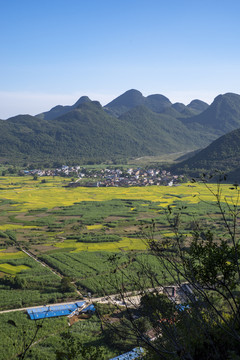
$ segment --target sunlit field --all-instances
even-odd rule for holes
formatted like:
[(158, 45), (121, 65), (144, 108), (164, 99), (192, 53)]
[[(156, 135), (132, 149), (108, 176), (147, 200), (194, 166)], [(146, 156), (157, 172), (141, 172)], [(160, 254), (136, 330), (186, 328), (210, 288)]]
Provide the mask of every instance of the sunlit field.
[[(35, 181), (31, 176), (19, 177), (12, 177), (0, 177), (0, 277), (3, 281), (1, 287), (0, 307), (5, 308), (26, 305), (60, 301), (65, 295), (62, 291), (60, 285), (61, 276), (69, 276), (77, 283), (81, 293), (86, 294), (88, 290), (97, 295), (101, 294), (105, 287), (110, 293), (114, 290), (107, 284), (106, 278), (111, 271), (108, 260), (113, 254), (121, 254), (121, 259), (127, 259), (127, 254), (134, 254), (138, 257), (146, 256), (148, 248), (146, 237), (142, 233), (143, 228), (145, 232), (154, 221), (155, 227), (154, 235), (157, 240), (166, 237), (171, 239), (174, 235), (167, 219), (168, 204), (174, 211), (182, 213), (183, 234), (190, 240), (192, 227), (188, 224), (196, 220), (208, 223), (211, 217), (218, 220), (219, 216), (214, 205), (219, 188), (216, 184), (207, 185), (194, 183), (188, 183), (173, 187), (163, 186), (133, 187), (125, 188), (121, 187), (93, 188), (87, 187), (69, 188), (65, 187), (71, 179), (56, 177), (39, 178)], [(221, 185), (221, 200), (233, 205), (238, 199), (238, 191), (229, 185)], [(41, 264), (23, 252), (24, 248), (45, 264)], [(17, 274), (18, 284), (11, 283), (8, 277), (14, 279)], [(129, 272), (134, 271), (131, 267), (126, 266)], [(74, 291), (69, 297), (78, 296)], [(162, 270), (155, 265), (156, 271)], [(154, 264), (154, 257), (150, 260)], [(57, 276), (52, 270), (57, 271)]]
[[(69, 249), (69, 251), (111, 251), (142, 250), (146, 249), (146, 244), (135, 234), (138, 228), (138, 224), (142, 221), (146, 223), (151, 221), (151, 218), (157, 219), (160, 225), (164, 223), (164, 216), (159, 213), (169, 206), (178, 207), (182, 204), (203, 215), (207, 210), (207, 205), (212, 204), (216, 201), (215, 195), (218, 191), (218, 186), (214, 184), (209, 185), (193, 183), (187, 183), (172, 187), (164, 186), (133, 187), (125, 188), (121, 187), (95, 188), (82, 187), (74, 188), (66, 188), (69, 179), (58, 177), (46, 177), (44, 184), (41, 177), (36, 182), (30, 177), (0, 177), (0, 186), (1, 190), (0, 201), (0, 241), (6, 232), (14, 232), (20, 240), (28, 241), (30, 246), (38, 246), (42, 244), (60, 249)], [(101, 240), (89, 243), (89, 239), (85, 242), (78, 238), (84, 228), (94, 238), (95, 234), (103, 233), (120, 235), (121, 239)], [(237, 201), (238, 192), (233, 190), (230, 185), (221, 185), (222, 201), (227, 200), (230, 204)], [(0, 260), (3, 255), (0, 251)]]
[(0, 264), (0, 271), (10, 274), (14, 275), (18, 273), (21, 273), (22, 271), (30, 269), (29, 267), (24, 265), (14, 266), (10, 264), (6, 263), (2, 263), (4, 264)]
[[(136, 200), (140, 199), (155, 202), (160, 202), (161, 206), (171, 205), (175, 199), (181, 199), (189, 203), (197, 203), (200, 201), (215, 201), (214, 197), (204, 184), (195, 184), (187, 183), (174, 187), (161, 186), (133, 187), (126, 188), (120, 187), (94, 188), (81, 187), (75, 188), (66, 188), (62, 185), (67, 185), (68, 181), (59, 177), (51, 178), (46, 178), (46, 184), (39, 181), (33, 181), (31, 177), (0, 177), (1, 197), (17, 203), (11, 206), (11, 210), (19, 212), (44, 208), (49, 209), (60, 206), (67, 206), (72, 205), (77, 202), (86, 201), (103, 201), (115, 199), (131, 199)], [(223, 184), (222, 191), (225, 197), (236, 198), (236, 194), (231, 190), (229, 185)], [(217, 185), (208, 185), (212, 191), (217, 192)]]
[(54, 246), (61, 248), (75, 248), (75, 250), (71, 252), (88, 251), (111, 251), (116, 252), (120, 251), (137, 250), (144, 250), (147, 248), (147, 244), (142, 239), (138, 238), (134, 239), (135, 238), (131, 238), (123, 237), (121, 241), (117, 242), (101, 243), (91, 243), (93, 244), (85, 243), (76, 243), (76, 241), (68, 241), (57, 244)]

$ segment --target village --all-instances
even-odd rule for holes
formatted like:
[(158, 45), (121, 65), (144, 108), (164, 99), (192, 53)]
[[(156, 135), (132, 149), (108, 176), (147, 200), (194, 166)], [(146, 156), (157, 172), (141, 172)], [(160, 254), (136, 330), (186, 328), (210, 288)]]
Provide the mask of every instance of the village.
[(120, 168), (106, 169), (90, 169), (78, 166), (71, 166), (63, 165), (62, 167), (54, 169), (45, 169), (23, 170), (21, 171), (22, 175), (32, 175), (34, 178), (46, 176), (57, 176), (70, 177), (71, 181), (66, 187), (77, 187), (81, 186), (88, 187), (118, 187), (141, 186), (161, 185), (168, 186), (176, 186), (184, 182), (184, 175), (174, 175), (169, 171), (157, 168), (130, 168), (126, 169)]

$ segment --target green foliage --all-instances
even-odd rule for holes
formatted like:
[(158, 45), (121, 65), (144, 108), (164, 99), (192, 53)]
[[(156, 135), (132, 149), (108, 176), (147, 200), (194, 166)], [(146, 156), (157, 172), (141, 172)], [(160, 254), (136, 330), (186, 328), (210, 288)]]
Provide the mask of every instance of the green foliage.
[[(75, 296), (75, 291), (73, 294), (73, 288), (69, 291), (65, 290), (63, 293), (61, 290), (61, 285), (60, 281), (61, 279), (54, 274), (48, 269), (44, 267), (29, 257), (27, 258), (21, 258), (8, 260), (8, 263), (12, 265), (24, 265), (30, 268), (20, 273), (15, 277), (7, 276), (0, 278), (0, 309), (17, 308), (24, 306), (29, 306), (38, 304), (42, 304), (62, 299), (66, 296)], [(0, 262), (1, 263), (7, 262), (3, 258)]]
[(61, 286), (60, 284), (61, 292), (65, 293), (66, 292), (73, 292), (75, 288), (73, 284), (72, 283), (71, 279), (68, 277), (63, 277), (61, 280)]
[[(4, 136), (0, 147), (0, 151), (3, 157), (17, 161), (32, 161), (41, 163), (79, 161), (79, 157), (83, 163), (98, 163), (103, 160), (111, 160), (116, 161), (124, 158), (163, 154), (195, 149), (205, 146), (222, 134), (239, 127), (238, 115), (239, 113), (238, 96), (233, 94), (226, 94), (223, 100), (219, 99), (217, 105), (213, 104), (203, 112), (202, 109), (207, 107), (198, 104), (197, 109), (195, 105), (176, 110), (167, 98), (161, 95), (153, 95), (145, 98), (138, 91), (130, 91), (112, 102), (104, 108), (96, 101), (81, 101), (78, 106), (66, 107), (57, 107), (46, 113), (40, 114), (38, 118), (28, 115), (20, 115), (5, 121), (0, 121), (1, 132)], [(203, 113), (193, 117), (199, 111)]]
[[(125, 290), (137, 289), (139, 286), (139, 278), (141, 278), (141, 284), (147, 287), (152, 287), (152, 282), (150, 274), (154, 274), (155, 278), (162, 277), (163, 268), (159, 267), (155, 257), (146, 253), (137, 254), (131, 253), (122, 254), (119, 258), (119, 255), (115, 253), (101, 252), (83, 252), (75, 253), (57, 252), (47, 255), (41, 255), (41, 259), (42, 259), (53, 268), (65, 276), (70, 277), (77, 280), (76, 285), (80, 288), (82, 293), (86, 293), (89, 291), (97, 295), (102, 295), (116, 293), (118, 288), (121, 284)], [(142, 264), (149, 268), (150, 273), (146, 276), (142, 270)], [(122, 283), (122, 270), (125, 274), (125, 278), (124, 283)], [(117, 258), (117, 267), (111, 259), (114, 259)], [(169, 277), (163, 277), (165, 282), (169, 281)]]
[(63, 359), (70, 360), (104, 360), (106, 355), (106, 352), (103, 346), (98, 347), (94, 346), (83, 345), (81, 341), (75, 336), (69, 332), (62, 334), (62, 347), (63, 349), (59, 351), (58, 349), (56, 352), (56, 360), (65, 360)]
[(136, 218), (136, 213), (131, 212), (131, 208), (134, 207), (138, 210), (144, 211), (144, 208), (140, 205), (150, 203), (142, 200), (138, 201), (136, 200), (132, 200), (112, 199), (114, 200), (100, 201), (82, 201), (81, 203), (77, 203), (72, 206), (64, 207), (63, 206), (60, 210), (52, 211), (53, 215), (63, 216), (81, 216), (81, 223), (85, 225), (92, 225), (103, 222), (104, 218), (116, 216), (122, 217), (127, 220), (134, 219)]
[(225, 286), (232, 289), (236, 288), (238, 281), (237, 273), (238, 269), (238, 264), (236, 261), (240, 256), (240, 243), (237, 247), (231, 246), (225, 241), (227, 239), (216, 242), (211, 231), (207, 230), (200, 233), (196, 231), (194, 233), (194, 237), (189, 249), (189, 259), (186, 260), (186, 266), (189, 272), (188, 276), (196, 281), (201, 285), (211, 287)]
[(153, 293), (149, 293), (141, 297), (140, 307), (139, 309), (142, 315), (148, 319), (152, 325), (156, 327), (159, 321), (159, 318), (164, 319), (168, 322), (172, 321), (175, 315), (176, 309), (175, 304), (164, 294)]
[(16, 237), (16, 232), (12, 230), (6, 230), (5, 233), (9, 238), (11, 240), (15, 242), (16, 242), (17, 238)]
[(109, 242), (114, 242), (122, 240), (120, 239), (122, 238), (118, 235), (105, 234), (93, 233), (91, 232), (89, 233), (76, 236), (69, 236), (66, 238), (71, 239), (76, 239), (78, 243), (79, 242), (88, 243)]
[(140, 91), (132, 89), (133, 90), (129, 90), (112, 101), (105, 106), (106, 111), (113, 115), (118, 117), (133, 108), (143, 105), (149, 109), (155, 112), (159, 113), (163, 111), (166, 107), (170, 107), (171, 103), (168, 98), (162, 95), (151, 95), (147, 97), (143, 96)]
[(38, 327), (39, 327), (35, 342), (50, 335), (67, 329), (67, 322), (65, 318), (51, 319), (47, 319), (47, 321), (33, 321), (28, 318), (26, 313), (20, 312), (15, 312), (11, 313), (0, 314), (0, 336), (1, 340), (0, 345), (0, 358), (4, 360), (14, 358), (19, 354), (23, 353), (26, 346), (30, 344)]
[[(219, 170), (227, 173), (234, 170), (239, 168), (240, 138), (240, 130), (235, 130), (216, 140), (207, 147), (195, 155), (191, 158), (177, 165), (173, 166), (173, 171), (183, 171), (186, 167), (193, 172), (196, 171), (201, 174), (206, 171), (210, 171), (213, 173), (214, 170)], [(227, 179), (230, 181), (235, 181), (234, 174)]]
[[(196, 222), (192, 230), (191, 237), (186, 234), (186, 214), (190, 209), (186, 206), (168, 207), (167, 217), (173, 233), (172, 237), (155, 238), (155, 223), (143, 229), (148, 240), (149, 246), (159, 267), (164, 269), (162, 277), (157, 276), (148, 260), (142, 263), (136, 275), (139, 280), (135, 280), (118, 267), (122, 275), (122, 283), (127, 279), (132, 280), (132, 284), (137, 282), (140, 289), (141, 300), (140, 305), (134, 308), (132, 302), (128, 303), (128, 296), (120, 286), (118, 291), (126, 305), (126, 322), (124, 318), (115, 326), (111, 324), (109, 331), (115, 332), (113, 339), (114, 343), (127, 340), (125, 335), (130, 331), (128, 338), (135, 337), (147, 348), (147, 359), (202, 359), (221, 360), (237, 358), (240, 350), (239, 343), (240, 338), (239, 297), (240, 288), (239, 283), (240, 276), (239, 259), (240, 255), (239, 232), (239, 190), (237, 184), (231, 188), (238, 195), (222, 202), (224, 196), (220, 186), (214, 191), (206, 184), (209, 191), (214, 194), (217, 217), (209, 218), (209, 223)], [(175, 287), (164, 286), (164, 273), (170, 275)], [(142, 281), (144, 275), (149, 277), (152, 282), (151, 290)], [(214, 224), (221, 229), (215, 232), (211, 224)], [(201, 204), (199, 213), (203, 211), (205, 205)], [(137, 324), (135, 314), (142, 320)], [(170, 296), (158, 294), (161, 290)]]
[(116, 349), (120, 352), (124, 352), (129, 351), (135, 346), (136, 342), (136, 338), (133, 334), (133, 324), (128, 320), (124, 318), (121, 322), (117, 322), (114, 326), (114, 328), (107, 328), (104, 332), (105, 337), (105, 341), (112, 347)]
[(7, 239), (5, 238), (9, 238), (7, 234), (5, 232), (1, 231), (0, 232), (0, 238)]
[(101, 321), (95, 316), (93, 316), (89, 319), (80, 321), (75, 323), (68, 331), (64, 330), (58, 333), (51, 332), (52, 336), (45, 338), (34, 346), (28, 354), (27, 359), (37, 359), (41, 360), (46, 359), (52, 360), (63, 359), (70, 359), (70, 358), (82, 360), (93, 360), (91, 359), (101, 360), (110, 359), (118, 354), (115, 349), (109, 348), (101, 331)]

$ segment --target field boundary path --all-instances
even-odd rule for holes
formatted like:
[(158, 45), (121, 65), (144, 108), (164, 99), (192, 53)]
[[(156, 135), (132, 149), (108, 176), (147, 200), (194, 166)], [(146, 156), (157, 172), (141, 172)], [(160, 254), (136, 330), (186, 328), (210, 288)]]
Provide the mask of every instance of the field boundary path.
[[(21, 251), (25, 253), (26, 255), (30, 257), (34, 260), (40, 264), (44, 267), (48, 268), (51, 272), (60, 278), (64, 278), (65, 277), (54, 269), (49, 266), (48, 264), (41, 260), (37, 258), (37, 256), (32, 254), (31, 252), (26, 250), (22, 248), (21, 247)], [(77, 287), (73, 281), (72, 283), (75, 287), (75, 289), (79, 296), (82, 296), (81, 292), (77, 289)]]
[(62, 276), (61, 274), (57, 272), (47, 264), (44, 261), (40, 260), (34, 255), (29, 251), (25, 250), (26, 249), (21, 248), (22, 253), (23, 252), (37, 262), (42, 265), (42, 266), (47, 268), (53, 273), (57, 276), (61, 278), (63, 278), (63, 274)]

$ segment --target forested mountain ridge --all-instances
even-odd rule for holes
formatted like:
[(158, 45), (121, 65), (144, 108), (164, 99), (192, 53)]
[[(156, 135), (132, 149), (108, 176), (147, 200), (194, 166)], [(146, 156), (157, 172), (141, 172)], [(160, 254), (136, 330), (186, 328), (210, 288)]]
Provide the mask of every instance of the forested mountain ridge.
[(188, 169), (193, 171), (200, 170), (205, 170), (213, 172), (215, 170), (220, 170), (226, 173), (231, 172), (238, 168), (240, 163), (240, 129), (238, 129), (233, 131), (222, 136), (213, 142), (208, 146), (189, 159), (182, 162), (175, 166), (174, 165), (174, 170), (179, 170), (180, 172), (184, 169)]
[[(131, 89), (119, 96), (103, 107), (106, 112), (115, 117), (119, 117), (129, 110), (138, 106), (144, 106), (153, 111), (154, 112), (160, 113), (164, 112), (168, 108), (175, 108), (178, 112), (177, 116), (181, 116), (181, 114), (185, 116), (184, 112), (186, 112), (188, 116), (192, 116), (198, 114), (206, 109), (210, 105), (200, 100), (194, 100), (189, 104), (187, 106), (181, 103), (172, 104), (170, 100), (163, 95), (155, 94), (144, 97), (140, 91), (133, 89)], [(63, 115), (72, 110), (76, 109), (77, 107), (85, 102), (89, 102), (91, 101), (88, 96), (82, 96), (75, 104), (66, 106), (58, 105), (49, 110), (39, 114), (36, 117), (47, 120), (51, 120)]]
[(190, 124), (197, 123), (214, 130), (219, 134), (224, 134), (233, 130), (240, 127), (240, 95), (231, 93), (227, 93), (223, 95), (218, 95), (214, 100), (212, 104), (205, 110), (199, 114), (193, 117), (184, 120), (186, 124)]
[(172, 105), (169, 99), (162, 95), (157, 94), (144, 97), (140, 91), (132, 89), (126, 92), (115, 99), (109, 103), (104, 107), (106, 111), (117, 117), (123, 114), (133, 108), (143, 105), (147, 107), (151, 110), (158, 113), (162, 112), (165, 108)]
[(50, 110), (36, 116), (24, 115), (19, 115), (6, 120), (0, 120), (1, 139), (0, 144), (0, 158), (8, 160), (14, 159), (26, 159), (32, 161), (38, 159), (53, 159), (65, 161), (72, 160), (80, 161), (88, 160), (95, 161), (100, 160), (119, 159), (149, 155), (158, 155), (183, 151), (190, 151), (205, 147), (217, 138), (228, 131), (240, 127), (240, 95), (230, 93), (216, 97), (211, 106), (199, 100), (194, 100), (186, 106), (181, 103), (172, 104), (168, 98), (158, 94), (145, 97), (137, 90), (129, 90), (103, 107), (96, 101), (92, 101), (86, 96), (80, 98), (74, 105), (66, 106), (56, 106)]
[(56, 119), (56, 118), (65, 114), (76, 108), (80, 105), (86, 102), (90, 102), (91, 100), (86, 96), (81, 96), (75, 104), (66, 106), (58, 105), (54, 107), (50, 110), (39, 114), (35, 116), (37, 117), (44, 120), (49, 120)]
[(14, 157), (18, 158), (25, 157), (32, 159), (37, 158), (64, 159), (72, 160), (81, 158), (96, 160), (151, 155), (188, 150), (188, 148), (196, 148), (196, 141), (198, 147), (204, 145), (196, 132), (189, 132), (182, 122), (169, 116), (155, 113), (143, 106), (136, 107), (118, 118), (109, 115), (97, 101), (89, 101), (81, 104), (76, 108), (55, 119), (49, 120), (44, 120), (28, 115), (19, 115), (4, 121), (0, 121), (0, 130), (3, 138), (0, 144), (0, 156), (8, 158)]

